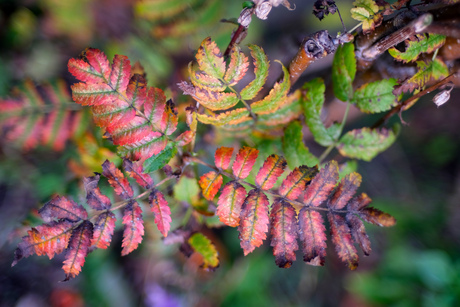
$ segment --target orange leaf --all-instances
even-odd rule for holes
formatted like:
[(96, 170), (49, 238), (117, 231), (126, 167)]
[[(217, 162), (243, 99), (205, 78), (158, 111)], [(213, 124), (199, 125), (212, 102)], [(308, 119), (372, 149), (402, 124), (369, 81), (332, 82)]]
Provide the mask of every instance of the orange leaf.
[(266, 233), (268, 230), (269, 219), (268, 212), (269, 202), (267, 196), (260, 190), (255, 189), (250, 191), (243, 205), (240, 217), (241, 221), (238, 229), (239, 231), (240, 244), (244, 252), (245, 256), (261, 245), (266, 238)]
[(164, 197), (164, 196), (159, 190), (153, 189), (149, 197), (149, 202), (151, 206), (151, 210), (155, 216), (154, 220), (159, 230), (163, 235), (166, 238), (170, 229), (171, 217), (170, 218), (171, 212), (167, 202)]
[(208, 200), (212, 201), (220, 188), (223, 182), (223, 176), (213, 171), (211, 171), (200, 177), (199, 184), (202, 190), (203, 196)]
[(336, 251), (341, 260), (346, 263), (351, 270), (357, 269), (359, 259), (356, 248), (353, 244), (352, 235), (351, 237), (350, 229), (344, 218), (340, 215), (328, 212), (328, 217), (331, 229), (332, 242), (334, 243)]
[(326, 252), (326, 239), (327, 241), (325, 230), (324, 221), (320, 213), (313, 210), (309, 210), (306, 206), (300, 210), (299, 215), (300, 238), (303, 254), (304, 254), (303, 259), (308, 264), (316, 266), (323, 266), (325, 262)]
[(109, 183), (114, 189), (116, 194), (120, 196), (124, 199), (128, 199), (133, 197), (133, 191), (128, 181), (124, 176), (122, 172), (118, 169), (116, 167), (113, 163), (107, 160), (102, 164), (103, 174), (107, 178)]
[(338, 170), (338, 163), (335, 161), (330, 161), (319, 171), (318, 175), (314, 177), (307, 189), (305, 193), (303, 203), (307, 205), (316, 207), (320, 205), (327, 199), (334, 188), (337, 181), (339, 177)]
[(280, 195), (285, 197), (291, 200), (297, 199), (304, 190), (306, 186), (315, 175), (317, 174), (318, 170), (317, 166), (310, 168), (306, 166), (301, 166), (295, 168), (283, 181), (279, 190)]
[(215, 155), (215, 164), (217, 168), (224, 170), (228, 168), (230, 164), (233, 152), (233, 148), (225, 147), (221, 147), (216, 150)]
[(296, 259), (295, 251), (298, 249), (297, 239), (298, 235), (298, 228), (296, 212), (293, 206), (283, 200), (277, 200), (273, 205), (270, 216), (271, 234), (271, 245), (273, 248), (273, 253), (275, 257), (275, 263), (282, 268), (289, 268)]
[(63, 267), (64, 272), (66, 273), (66, 277), (64, 281), (68, 281), (69, 279), (73, 278), (79, 274), (84, 263), (89, 250), (90, 244), (91, 239), (93, 235), (93, 225), (90, 221), (85, 220), (73, 231), (69, 243)]
[(142, 241), (142, 237), (144, 234), (144, 228), (142, 214), (142, 210), (137, 201), (131, 200), (125, 208), (123, 214), (123, 218), (122, 222), (124, 226), (123, 238), (122, 245), (123, 249), (122, 250), (121, 255), (124, 256), (130, 253), (137, 248)]
[(248, 147), (244, 146), (246, 147), (241, 148), (238, 153), (232, 167), (233, 173), (237, 178), (243, 179), (247, 177), (251, 171), (255, 163), (258, 156), (259, 151), (257, 149)]
[(245, 199), (246, 195), (246, 191), (244, 187), (235, 181), (231, 181), (226, 184), (222, 190), (218, 202), (218, 206), (216, 211), (216, 215), (219, 216), (220, 221), (224, 223), (229, 226), (235, 227), (239, 225), (240, 221), (240, 216), (241, 208)]
[(95, 223), (93, 236), (91, 242), (91, 246), (96, 248), (105, 249), (110, 245), (115, 227), (115, 223), (116, 219), (114, 214), (110, 211), (106, 211), (99, 215)]
[(283, 173), (287, 163), (284, 157), (280, 157), (275, 154), (271, 154), (265, 161), (263, 165), (260, 169), (256, 177), (255, 181), (257, 185), (263, 190), (268, 190), (272, 188), (276, 182), (279, 176)]
[(55, 219), (66, 219), (72, 222), (76, 222), (83, 219), (87, 219), (88, 216), (86, 211), (81, 205), (77, 205), (73, 200), (69, 200), (65, 197), (61, 197), (56, 195), (39, 210), (39, 213), (45, 222), (49, 222)]

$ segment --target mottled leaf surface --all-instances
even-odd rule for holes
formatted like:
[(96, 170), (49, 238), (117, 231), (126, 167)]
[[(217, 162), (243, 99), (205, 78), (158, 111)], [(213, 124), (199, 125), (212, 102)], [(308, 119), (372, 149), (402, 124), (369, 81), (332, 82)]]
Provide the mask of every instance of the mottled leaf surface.
[(362, 111), (368, 113), (376, 113), (386, 111), (390, 109), (397, 104), (397, 97), (393, 94), (394, 86), (398, 84), (397, 79), (391, 78), (364, 84), (355, 91), (352, 101)]
[(251, 171), (255, 163), (258, 156), (259, 151), (257, 149), (248, 147), (245, 146), (239, 150), (232, 167), (233, 173), (237, 178), (243, 179), (247, 177)]
[(142, 237), (144, 234), (144, 228), (142, 214), (142, 210), (137, 201), (131, 200), (128, 204), (123, 211), (123, 217), (122, 222), (124, 226), (122, 246), (122, 250), (121, 255), (124, 256), (130, 253), (135, 250), (142, 241)]
[(120, 170), (116, 168), (115, 164), (107, 160), (102, 164), (103, 171), (103, 175), (107, 178), (109, 183), (114, 189), (115, 193), (124, 199), (128, 199), (133, 197), (133, 191), (127, 179)]
[(40, 215), (46, 223), (56, 219), (66, 219), (72, 222), (76, 222), (83, 219), (87, 219), (88, 215), (85, 209), (80, 205), (76, 204), (73, 200), (63, 197), (56, 195), (42, 207), (39, 211)]
[(350, 229), (344, 218), (344, 217), (330, 212), (327, 214), (330, 224), (332, 241), (335, 246), (336, 251), (339, 257), (343, 262), (347, 264), (350, 269), (353, 270), (357, 268), (359, 259), (356, 248), (354, 246)]
[(110, 244), (112, 240), (112, 236), (114, 232), (115, 228), (115, 224), (116, 218), (114, 214), (110, 211), (106, 211), (98, 216), (94, 225), (94, 231), (92, 239), (90, 245), (96, 248), (107, 249)]
[(323, 266), (325, 262), (326, 252), (326, 239), (327, 241), (325, 230), (324, 221), (320, 213), (313, 210), (309, 210), (305, 207), (300, 210), (298, 220), (299, 218), (299, 236), (301, 244), (301, 249), (303, 253), (303, 260), (308, 264), (316, 266)]
[(240, 222), (240, 215), (242, 206), (244, 201), (246, 197), (246, 190), (242, 185), (235, 181), (231, 181), (226, 184), (222, 190), (218, 202), (218, 206), (216, 211), (216, 215), (219, 216), (220, 221), (224, 223), (229, 226), (234, 227), (238, 226)]
[(284, 157), (275, 154), (271, 154), (265, 161), (262, 167), (260, 168), (255, 180), (257, 186), (264, 190), (268, 190), (272, 188), (281, 174), (283, 173), (287, 163)]
[(338, 179), (338, 163), (335, 161), (330, 161), (319, 171), (318, 175), (313, 178), (311, 182), (308, 186), (306, 191), (305, 191), (303, 203), (315, 207), (320, 206), (327, 199), (334, 188)]
[(208, 200), (213, 200), (215, 196), (219, 190), (223, 182), (223, 178), (222, 175), (212, 171), (209, 172), (200, 177), (199, 184), (202, 190), (203, 196)]
[(91, 240), (93, 236), (93, 224), (86, 220), (75, 229), (73, 231), (69, 241), (63, 267), (62, 267), (66, 275), (65, 281), (75, 277), (80, 273), (83, 266), (91, 244)]
[(156, 224), (158, 229), (163, 235), (165, 237), (167, 236), (170, 229), (170, 225), (172, 220), (171, 217), (171, 212), (167, 202), (164, 195), (159, 191), (154, 188), (149, 196), (149, 202), (151, 206), (151, 210), (154, 214), (155, 218), (154, 219), (155, 224)]
[(317, 166), (310, 168), (306, 166), (301, 166), (294, 169), (283, 181), (279, 190), (280, 195), (285, 197), (291, 200), (297, 199), (304, 191), (307, 185), (318, 172)]

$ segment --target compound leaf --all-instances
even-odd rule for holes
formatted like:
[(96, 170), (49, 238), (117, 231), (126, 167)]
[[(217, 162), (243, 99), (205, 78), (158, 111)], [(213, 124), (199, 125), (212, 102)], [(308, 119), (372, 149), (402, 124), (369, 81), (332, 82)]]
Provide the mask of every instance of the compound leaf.
[(80, 59), (70, 59), (68, 63), (68, 69), (71, 74), (79, 80), (84, 82), (91, 83), (105, 83), (109, 81), (111, 70), (110, 64), (105, 54), (99, 50), (91, 48), (88, 48), (81, 54), (82, 58)]

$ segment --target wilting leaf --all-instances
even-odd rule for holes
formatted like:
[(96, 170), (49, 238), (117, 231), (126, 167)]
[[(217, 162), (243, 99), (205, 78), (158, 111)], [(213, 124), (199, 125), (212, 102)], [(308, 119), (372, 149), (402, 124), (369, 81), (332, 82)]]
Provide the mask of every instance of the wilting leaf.
[(257, 186), (258, 186), (263, 190), (268, 190), (272, 188), (276, 182), (278, 178), (282, 175), (287, 164), (286, 160), (282, 157), (275, 155), (277, 154), (271, 154), (265, 161), (262, 167), (260, 168), (255, 180)]
[(208, 38), (204, 39), (199, 48), (196, 55), (196, 58), (199, 65), (200, 69), (209, 75), (219, 79), (224, 77), (226, 69), (223, 57), (219, 49), (214, 41), (213, 42), (209, 36)]
[(123, 249), (122, 250), (121, 255), (124, 256), (130, 253), (135, 250), (142, 241), (142, 237), (144, 234), (144, 228), (142, 214), (142, 210), (137, 201), (131, 200), (125, 208), (123, 212), (123, 218), (122, 222), (124, 226), (123, 238), (122, 245)]
[(329, 201), (329, 207), (335, 210), (339, 210), (344, 208), (345, 206), (355, 193), (361, 183), (362, 179), (361, 175), (357, 173), (352, 173), (345, 176), (339, 183), (334, 193)]
[(321, 119), (321, 112), (324, 102), (325, 87), (324, 82), (321, 78), (315, 78), (304, 85), (305, 95), (302, 95), (301, 104), (304, 111), (305, 119), (306, 123), (316, 142), (323, 146), (328, 146), (335, 143), (333, 126), (327, 129), (324, 125)]
[(304, 261), (308, 264), (316, 266), (323, 266), (325, 262), (326, 252), (326, 239), (327, 241), (325, 230), (324, 221), (320, 213), (313, 210), (309, 210), (306, 206), (300, 210), (298, 220), (299, 218), (299, 234)]
[(49, 222), (55, 219), (66, 219), (72, 222), (76, 222), (82, 220), (87, 219), (88, 215), (85, 209), (81, 205), (77, 205), (73, 200), (70, 200), (65, 197), (63, 197), (56, 195), (39, 210), (39, 213), (45, 222)]
[(310, 168), (306, 166), (301, 166), (294, 169), (283, 181), (279, 190), (280, 195), (285, 197), (291, 200), (297, 199), (300, 195), (305, 190), (306, 186), (318, 172), (317, 166)]
[(378, 81), (364, 84), (359, 88), (355, 91), (352, 101), (362, 112), (371, 113), (375, 113), (385, 111), (390, 109), (397, 104), (397, 97), (393, 94), (394, 86), (398, 84), (397, 80), (393, 78), (385, 79)]
[(219, 216), (220, 221), (224, 223), (229, 226), (234, 227), (238, 226), (240, 222), (240, 214), (242, 206), (246, 196), (246, 191), (244, 187), (235, 181), (231, 181), (226, 184), (222, 190), (218, 202), (218, 206), (216, 211), (216, 215)]
[(201, 233), (195, 233), (187, 241), (194, 251), (200, 254), (203, 258), (203, 263), (201, 266), (206, 270), (214, 270), (219, 266), (219, 262), (218, 253), (213, 243), (205, 236)]
[(93, 235), (90, 246), (103, 249), (105, 249), (110, 245), (114, 231), (115, 227), (115, 223), (116, 219), (114, 214), (110, 211), (106, 211), (98, 216), (94, 225), (94, 231)]
[(334, 243), (336, 251), (341, 260), (346, 263), (351, 270), (357, 269), (359, 259), (356, 248), (354, 247), (350, 229), (344, 218), (340, 215), (329, 212), (327, 215), (329, 220), (331, 230), (332, 242)]
[(337, 147), (339, 151), (342, 155), (347, 157), (361, 159), (365, 161), (370, 161), (379, 153), (386, 150), (396, 140), (396, 135), (394, 131), (383, 128), (379, 129), (362, 128), (349, 131), (341, 138)]
[(91, 240), (93, 236), (93, 224), (86, 220), (75, 229), (74, 229), (70, 238), (64, 263), (63, 267), (62, 267), (66, 275), (64, 282), (78, 275), (81, 271), (82, 266), (83, 266), (91, 244)]
[(396, 219), (392, 216), (378, 209), (372, 207), (368, 207), (359, 211), (359, 215), (364, 221), (383, 227), (390, 227), (395, 225), (396, 223)]
[(222, 175), (212, 171), (209, 172), (200, 177), (199, 184), (202, 190), (203, 196), (208, 200), (212, 201), (219, 190), (223, 182), (223, 178)]
[(133, 191), (128, 181), (124, 176), (122, 172), (118, 169), (116, 167), (113, 163), (106, 160), (102, 165), (103, 171), (103, 175), (107, 178), (109, 183), (114, 189), (115, 193), (124, 199), (128, 199), (133, 197)]
[(110, 199), (106, 196), (102, 194), (98, 186), (97, 186), (100, 178), (100, 174), (96, 174), (95, 176), (89, 177), (83, 177), (84, 186), (86, 191), (86, 201), (88, 205), (92, 208), (96, 210), (106, 210), (111, 207), (111, 203)]
[(251, 190), (244, 202), (240, 217), (241, 221), (238, 229), (239, 231), (240, 244), (244, 252), (245, 256), (261, 245), (266, 238), (266, 233), (268, 230), (269, 219), (268, 212), (269, 202), (267, 197), (261, 190)]
[(149, 202), (151, 206), (151, 210), (155, 216), (154, 220), (159, 230), (165, 238), (167, 236), (170, 229), (171, 217), (171, 212), (167, 202), (164, 197), (164, 196), (159, 190), (153, 189), (149, 197)]
[(259, 151), (257, 149), (248, 147), (245, 146), (239, 150), (232, 167), (233, 173), (237, 178), (243, 179), (247, 177), (250, 173), (258, 156)]
[(298, 248), (297, 240), (298, 234), (297, 215), (294, 207), (285, 201), (281, 200), (276, 200), (273, 205), (270, 216), (271, 234), (271, 245), (273, 248), (273, 253), (275, 257), (275, 263), (282, 268), (289, 268), (295, 260), (296, 258), (295, 252)]
[(144, 173), (144, 171), (141, 163), (137, 162), (133, 162), (128, 159), (125, 158), (123, 161), (123, 167), (128, 174), (130, 176), (135, 179), (137, 183), (141, 186), (146, 189), (150, 189), (154, 184), (153, 180), (152, 179), (149, 174)]
[(318, 164), (318, 160), (309, 150), (303, 142), (302, 124), (298, 121), (293, 121), (288, 125), (284, 131), (284, 134), (282, 142), (283, 151), (286, 157), (287, 162), (290, 168), (292, 168), (296, 166), (305, 164), (306, 165), (312, 167)]
[(287, 94), (290, 89), (290, 83), (289, 72), (286, 67), (282, 66), (284, 76), (282, 82), (276, 83), (267, 96), (263, 100), (255, 102), (250, 105), (254, 113), (261, 114), (268, 114), (272, 113), (278, 109), (279, 109)]
[(229, 167), (231, 160), (233, 152), (233, 148), (225, 147), (221, 147), (216, 150), (215, 155), (215, 163), (216, 167), (220, 169), (225, 170)]
[(177, 152), (177, 148), (175, 147), (173, 143), (168, 143), (168, 144), (165, 149), (160, 152), (157, 154), (149, 158), (145, 161), (143, 165), (144, 167), (144, 172), (149, 173), (157, 170), (161, 168), (165, 165), (175, 156)]
[(378, 5), (372, 0), (356, 0), (353, 4), (354, 8), (351, 9), (351, 17), (354, 19), (363, 23), (362, 25), (363, 33), (366, 34), (371, 32), (378, 26), (382, 23), (383, 17), (382, 13), (378, 13), (379, 9)]
[[(388, 49), (389, 54), (397, 60), (405, 63), (414, 61), (418, 58), (421, 53), (430, 53), (438, 49), (444, 45), (446, 38), (444, 35), (429, 33), (431, 34), (420, 34), (415, 36), (409, 40), (406, 40), (406, 47), (404, 52), (399, 51), (394, 47)], [(420, 38), (421, 35), (424, 37)]]
[(156, 124), (160, 131), (166, 135), (171, 135), (176, 129), (178, 122), (178, 113), (174, 103), (173, 104), (172, 100), (167, 100), (163, 115), (160, 122)]
[(254, 69), (255, 79), (251, 82), (245, 87), (241, 90), (240, 95), (243, 100), (250, 100), (256, 97), (256, 96), (260, 91), (265, 83), (266, 79), (268, 75), (269, 62), (266, 55), (261, 47), (254, 45), (250, 45), (248, 46), (251, 51), (251, 56), (253, 57), (255, 70)]
[(343, 45), (339, 45), (333, 59), (332, 77), (334, 94), (339, 99), (345, 102), (350, 100), (353, 96), (353, 88), (352, 84), (354, 80), (356, 72), (356, 60), (354, 50), (354, 43), (347, 43)]
[(12, 266), (16, 265), (18, 261), (35, 253), (39, 256), (46, 255), (51, 259), (53, 258), (55, 254), (60, 254), (66, 249), (71, 235), (71, 231), (73, 228), (73, 223), (65, 220), (62, 220), (58, 222), (54, 221), (48, 224), (44, 224), (36, 227), (28, 231), (28, 235), (23, 237), (16, 250)]
[(331, 161), (326, 164), (312, 180), (308, 186), (305, 192), (304, 199), (303, 203), (307, 205), (315, 207), (319, 206), (327, 199), (334, 188), (336, 183), (338, 179), (338, 165), (336, 161)]
[(365, 229), (363, 222), (355, 215), (351, 213), (346, 214), (346, 219), (349, 225), (350, 225), (351, 231), (352, 236), (355, 242), (358, 243), (366, 256), (370, 255), (371, 251), (370, 241)]
[(333, 14), (337, 11), (337, 7), (334, 0), (316, 0), (314, 4), (313, 13), (320, 21), (324, 18), (325, 14), (326, 16), (330, 13)]
[(230, 55), (230, 60), (224, 79), (227, 83), (229, 87), (237, 84), (245, 75), (248, 69), (249, 64), (248, 59), (241, 51), (240, 46), (234, 45)]

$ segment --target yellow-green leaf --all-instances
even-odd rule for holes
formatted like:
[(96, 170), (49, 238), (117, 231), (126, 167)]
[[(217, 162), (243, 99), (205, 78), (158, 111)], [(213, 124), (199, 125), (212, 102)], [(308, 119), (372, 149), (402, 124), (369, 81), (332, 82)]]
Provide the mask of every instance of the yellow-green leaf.
[(355, 91), (352, 101), (362, 111), (368, 113), (375, 113), (385, 111), (390, 109), (397, 104), (397, 97), (393, 94), (394, 86), (398, 84), (397, 80), (393, 78), (385, 79), (374, 82), (368, 83), (363, 85)]
[(248, 46), (251, 51), (251, 56), (253, 57), (255, 70), (254, 69), (255, 79), (251, 82), (245, 87), (241, 90), (240, 94), (243, 100), (250, 100), (254, 98), (259, 92), (262, 88), (265, 83), (266, 79), (268, 75), (269, 62), (266, 55), (261, 47), (254, 45), (250, 45)]
[(419, 37), (414, 38), (406, 42), (406, 48), (404, 52), (402, 52), (393, 47), (388, 50), (389, 54), (397, 60), (405, 63), (414, 61), (418, 58), (421, 53), (430, 53), (444, 45), (446, 37), (442, 35), (438, 34), (424, 34), (422, 39)]
[(213, 243), (205, 236), (201, 233), (195, 233), (188, 239), (188, 243), (192, 248), (196, 252), (200, 254), (203, 258), (202, 268), (206, 270), (214, 270), (219, 266), (219, 262), (218, 253)]

